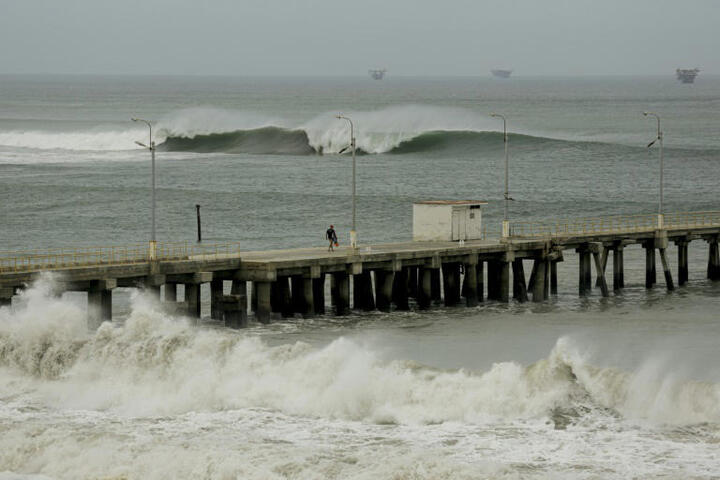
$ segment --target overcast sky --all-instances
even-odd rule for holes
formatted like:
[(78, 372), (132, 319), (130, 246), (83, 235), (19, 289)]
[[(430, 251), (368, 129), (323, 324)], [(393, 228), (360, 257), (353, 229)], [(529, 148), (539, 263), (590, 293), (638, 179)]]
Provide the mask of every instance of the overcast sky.
[(0, 73), (40, 73), (276, 75), (365, 75), (368, 67), (385, 67), (394, 75), (486, 75), (491, 68), (513, 68), (518, 75), (668, 74), (678, 67), (699, 67), (706, 73), (720, 73), (720, 0), (248, 0), (0, 0)]

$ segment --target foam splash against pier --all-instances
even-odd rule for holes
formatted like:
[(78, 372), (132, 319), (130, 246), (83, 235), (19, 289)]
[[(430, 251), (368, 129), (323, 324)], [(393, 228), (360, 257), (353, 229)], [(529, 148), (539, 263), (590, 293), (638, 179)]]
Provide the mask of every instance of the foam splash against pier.
[(257, 336), (194, 327), (186, 319), (167, 316), (156, 303), (136, 294), (129, 318), (120, 326), (106, 323), (94, 334), (86, 331), (84, 309), (52, 295), (51, 280), (44, 279), (22, 294), (13, 311), (0, 307), (0, 390), (11, 397), (26, 396), (46, 404), (65, 408), (109, 411), (132, 416), (179, 414), (194, 411), (224, 411), (248, 408), (270, 409), (288, 415), (410, 425), (449, 422), (481, 424), (510, 419), (547, 419), (560, 427), (587, 418), (609, 415), (664, 424), (720, 423), (720, 385), (682, 379), (649, 361), (635, 372), (596, 367), (587, 362), (575, 340), (561, 337), (547, 357), (527, 367), (511, 362), (496, 363), (488, 371), (441, 370), (407, 361), (385, 359), (371, 347), (347, 338), (338, 338), (320, 349), (302, 342), (271, 346)]

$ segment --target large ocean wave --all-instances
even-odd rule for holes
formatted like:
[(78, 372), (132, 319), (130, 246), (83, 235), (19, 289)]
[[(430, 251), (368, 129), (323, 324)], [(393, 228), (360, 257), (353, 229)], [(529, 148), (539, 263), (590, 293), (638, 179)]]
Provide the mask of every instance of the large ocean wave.
[[(154, 127), (155, 140), (159, 150), (178, 152), (270, 154), (311, 155), (347, 151), (350, 135), (348, 122), (337, 120), (332, 113), (315, 117), (308, 121), (293, 121), (243, 112), (196, 108), (181, 110), (160, 119)], [(411, 106), (391, 107), (375, 111), (353, 113), (358, 151), (366, 154), (434, 152), (439, 151), (461, 151), (502, 145), (502, 135), (498, 130), (497, 122), (466, 110), (441, 107)], [(134, 125), (125, 129), (103, 130), (99, 127), (86, 131), (57, 132), (45, 131), (0, 131), (0, 146), (36, 150), (110, 151), (124, 151), (136, 148), (135, 140), (147, 141), (147, 129)], [(521, 131), (512, 135), (512, 143), (544, 143), (551, 139)]]
[(547, 357), (527, 367), (513, 362), (496, 363), (488, 371), (442, 370), (408, 361), (386, 361), (371, 348), (341, 337), (321, 349), (302, 342), (272, 346), (257, 337), (194, 327), (186, 320), (166, 316), (158, 305), (137, 295), (130, 316), (122, 327), (105, 322), (95, 334), (86, 332), (84, 310), (52, 295), (51, 280), (42, 280), (23, 294), (14, 312), (0, 307), (0, 390), (7, 395), (31, 395), (53, 405), (77, 409), (108, 410), (131, 415), (166, 415), (197, 411), (221, 411), (248, 408), (270, 409), (288, 415), (411, 425), (450, 422), (481, 424), (502, 420), (547, 418), (561, 428), (588, 415), (608, 415), (673, 424), (720, 423), (720, 384), (687, 380), (641, 368), (633, 372), (591, 365), (571, 339), (561, 337)]

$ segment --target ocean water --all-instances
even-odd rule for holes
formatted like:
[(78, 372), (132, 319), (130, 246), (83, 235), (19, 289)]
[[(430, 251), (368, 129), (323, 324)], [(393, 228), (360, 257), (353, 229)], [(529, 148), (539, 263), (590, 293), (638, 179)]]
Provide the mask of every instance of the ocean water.
[[(485, 303), (478, 307), (288, 319), (236, 332), (170, 315), (140, 292), (119, 288), (114, 295), (115, 322), (88, 333), (83, 294), (52, 295), (53, 275), (47, 275), (0, 310), (0, 479), (143, 478), (433, 479), (444, 478), (536, 479), (717, 478), (720, 471), (720, 285), (705, 280), (706, 244), (698, 240), (690, 245), (690, 283), (668, 294), (662, 284), (645, 291), (641, 247), (625, 250), (627, 289), (607, 299), (577, 296), (577, 260), (571, 251), (559, 266), (560, 294), (543, 305)], [(641, 112), (659, 112), (665, 134), (665, 211), (717, 211), (720, 151), (720, 78), (703, 74), (694, 85), (680, 85), (671, 77), (545, 78), (388, 78), (380, 82), (362, 78), (255, 78), (0, 76), (0, 241), (4, 250), (146, 242), (149, 236), (150, 156), (133, 141), (147, 142), (148, 129), (129, 120), (135, 116), (152, 120), (157, 145), (158, 241), (195, 241), (195, 204), (202, 205), (204, 242), (240, 242), (244, 250), (322, 245), (325, 228), (332, 222), (346, 243), (350, 217), (350, 156), (336, 154), (350, 142), (347, 123), (333, 118), (340, 111), (355, 121), (358, 147), (358, 229), (361, 243), (409, 239), (413, 200), (475, 198), (489, 201), (483, 213), (488, 230), (498, 230), (502, 214), (503, 164), (502, 122), (489, 116), (493, 110), (506, 115), (509, 123), (511, 218), (522, 221), (656, 212), (658, 196), (658, 151), (645, 147), (655, 136), (655, 123)]]

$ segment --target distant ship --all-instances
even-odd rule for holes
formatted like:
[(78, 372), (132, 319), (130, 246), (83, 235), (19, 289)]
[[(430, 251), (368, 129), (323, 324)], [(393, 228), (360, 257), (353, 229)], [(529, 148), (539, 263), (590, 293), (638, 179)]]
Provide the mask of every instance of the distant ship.
[(700, 71), (700, 68), (688, 69), (681, 69), (677, 68), (676, 73), (677, 79), (681, 82), (685, 84), (690, 84), (694, 83), (695, 79), (698, 75)]
[(368, 70), (369, 75), (375, 80), (381, 80), (383, 79), (386, 72), (386, 69), (372, 69)]
[(510, 77), (513, 72), (512, 70), (507, 70), (497, 69), (491, 71), (492, 75), (499, 78), (504, 78), (506, 79)]

